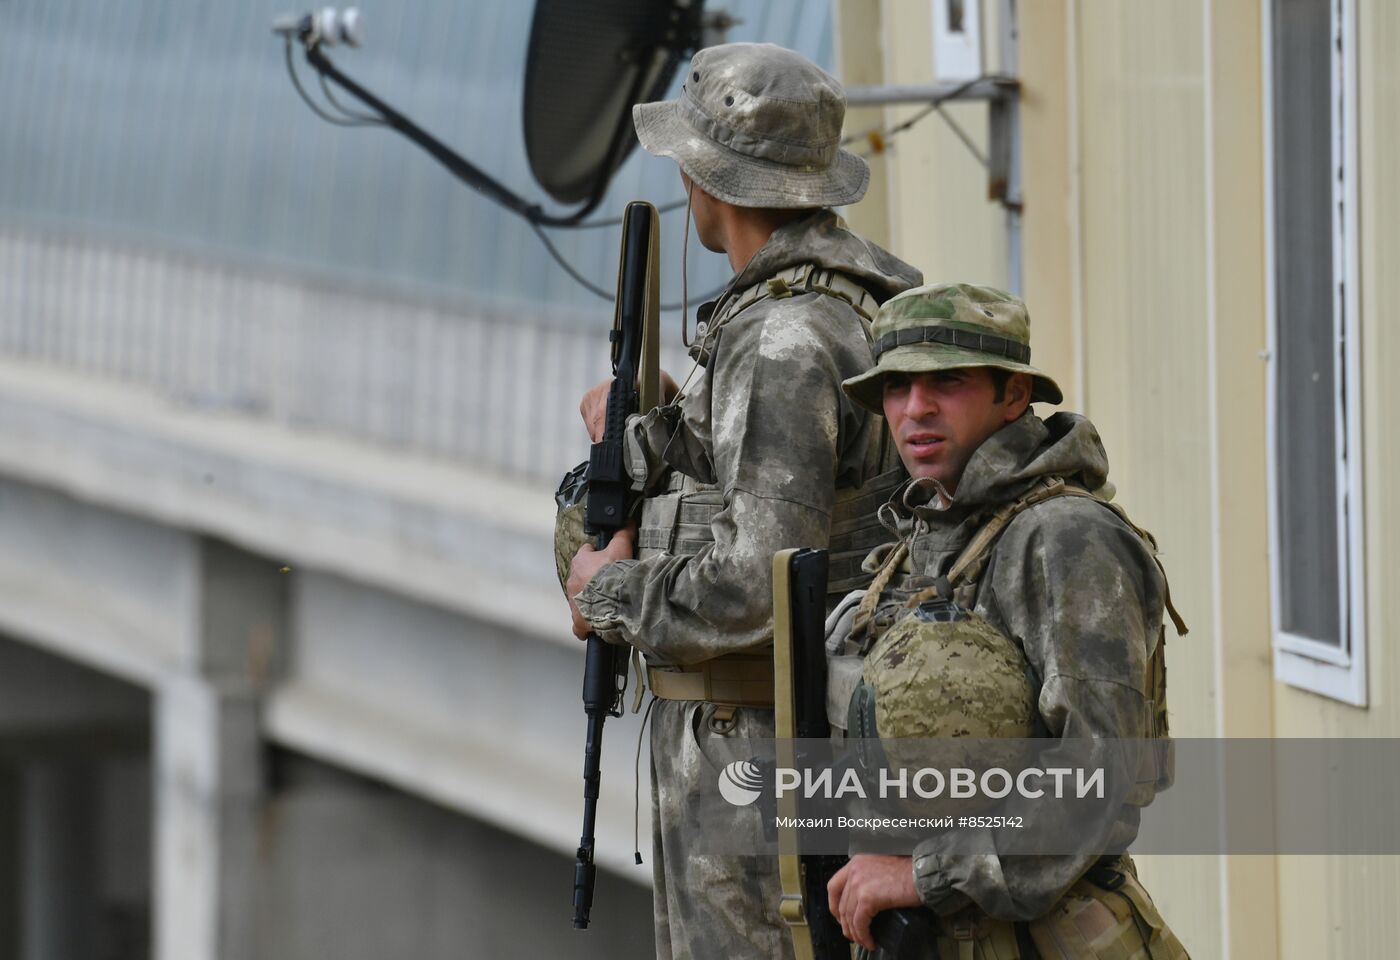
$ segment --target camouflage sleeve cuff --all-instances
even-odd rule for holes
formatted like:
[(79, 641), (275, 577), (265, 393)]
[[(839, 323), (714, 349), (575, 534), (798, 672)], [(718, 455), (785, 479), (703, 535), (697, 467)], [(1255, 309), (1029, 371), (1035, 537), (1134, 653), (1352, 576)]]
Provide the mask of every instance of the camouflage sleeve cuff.
[(921, 847), (916, 847), (913, 858), (913, 868), (915, 885), (923, 904), (940, 916), (946, 916), (961, 910), (972, 902), (968, 896), (953, 887), (953, 879), (947, 871), (944, 856), (930, 852), (921, 852)]
[(581, 614), (598, 634), (606, 639), (616, 641), (625, 639), (616, 634), (623, 625), (623, 610), (628, 601), (627, 580), (637, 560), (619, 560), (602, 567), (584, 589), (574, 600)]
[(680, 416), (680, 408), (673, 404), (654, 408), (646, 414), (634, 414), (628, 418), (626, 431), (624, 435), (625, 459), (625, 468), (632, 481), (632, 490), (640, 492), (647, 490), (664, 468), (663, 454), (670, 442)]

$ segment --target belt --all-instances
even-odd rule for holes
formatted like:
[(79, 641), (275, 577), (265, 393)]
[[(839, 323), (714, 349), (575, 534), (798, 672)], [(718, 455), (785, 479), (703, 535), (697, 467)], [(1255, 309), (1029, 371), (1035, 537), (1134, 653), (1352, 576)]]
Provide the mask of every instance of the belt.
[(729, 654), (689, 667), (647, 667), (647, 681), (652, 693), (660, 699), (687, 701), (704, 701), (721, 705), (772, 708), (774, 704), (774, 671), (771, 649), (759, 653)]

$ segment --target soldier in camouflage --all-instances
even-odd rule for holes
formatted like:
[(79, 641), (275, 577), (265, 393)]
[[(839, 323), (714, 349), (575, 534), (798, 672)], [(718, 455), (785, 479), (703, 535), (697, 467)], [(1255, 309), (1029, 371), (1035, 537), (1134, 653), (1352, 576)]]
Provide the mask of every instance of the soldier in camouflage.
[[(857, 201), (870, 176), (863, 160), (839, 148), (845, 96), (837, 81), (792, 51), (765, 44), (729, 44), (696, 53), (679, 100), (637, 106), (633, 115), (643, 147), (678, 161), (702, 244), (727, 255), (736, 274), (718, 300), (701, 306), (692, 356), (701, 367), (692, 390), (628, 424), (628, 472), (645, 497), (633, 560), (633, 535), (619, 534), (605, 551), (579, 550), (565, 586), (575, 608), (575, 633), (593, 632), (643, 651), (652, 692), (651, 761), (657, 956), (663, 958), (785, 957), (792, 944), (778, 912), (779, 890), (775, 858), (708, 856), (686, 813), (697, 796), (714, 794), (718, 771), (713, 759), (718, 738), (773, 736), (771, 561), (775, 551), (788, 546), (830, 545), (837, 557), (834, 587), (844, 592), (864, 581), (859, 560), (887, 536), (871, 518), (903, 475), (878, 421), (843, 395), (839, 384), (870, 366), (869, 320), (881, 301), (921, 281), (918, 272), (848, 230), (829, 207)], [(581, 412), (596, 437), (607, 385), (586, 395)], [(762, 838), (757, 807), (736, 809), (735, 834)]]
[[(1000, 670), (1006, 701), (990, 712), (979, 704), (965, 724), (986, 726), (981, 716), (1004, 716), (1006, 730), (980, 730), (973, 735), (1143, 739), (1166, 736), (1163, 614), (1171, 607), (1152, 539), (1111, 502), (1107, 457), (1094, 426), (1084, 417), (1062, 411), (1042, 421), (1029, 410), (1033, 401), (1060, 403), (1062, 393), (1053, 380), (1029, 364), (1029, 318), (1021, 301), (996, 289), (943, 283), (909, 290), (884, 304), (874, 325), (876, 365), (843, 385), (848, 395), (871, 412), (883, 413), (911, 479), (881, 512), (901, 540), (871, 556), (880, 569), (864, 603), (845, 620), (852, 636), (895, 622), (883, 642), (862, 647), (877, 661), (895, 633), (914, 635), (921, 628), (908, 619), (896, 621), (889, 613), (929, 596), (970, 614), (974, 622), (1001, 635), (1031, 669), (1029, 686), (1003, 650), (983, 661)], [(1130, 858), (1087, 855), (997, 857), (940, 852), (945, 838), (931, 838), (906, 858), (857, 854), (828, 886), (830, 907), (849, 938), (872, 950), (871, 917), (890, 907), (927, 905), (940, 920), (939, 956), (1178, 959), (1187, 955), (1140, 885)], [(1170, 775), (1154, 767), (1143, 776), (1106, 830), (1109, 849), (1123, 849), (1136, 834), (1139, 810)], [(917, 718), (894, 702), (869, 713), (871, 723), (917, 725)], [(921, 682), (903, 674), (885, 682), (887, 695), (916, 699)], [(905, 735), (965, 736), (934, 716), (928, 721), (940, 730)], [(865, 683), (880, 682), (881, 664), (866, 661)], [(948, 686), (936, 658), (930, 683)], [(832, 636), (827, 648), (839, 652), (851, 637)], [(986, 638), (972, 637), (986, 652), (999, 649)], [(850, 723), (861, 723), (855, 697)]]

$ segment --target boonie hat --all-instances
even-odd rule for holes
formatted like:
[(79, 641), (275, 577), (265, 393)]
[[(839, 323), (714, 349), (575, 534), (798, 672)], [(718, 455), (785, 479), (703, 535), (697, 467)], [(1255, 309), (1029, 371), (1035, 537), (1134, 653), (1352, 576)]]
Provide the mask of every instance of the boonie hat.
[(650, 153), (675, 159), (689, 178), (711, 196), (738, 207), (803, 208), (853, 204), (865, 194), (870, 174), (865, 160), (839, 147), (846, 103), (843, 87), (837, 80), (798, 53), (772, 44), (734, 43), (702, 49), (692, 57), (679, 99), (633, 105), (633, 119), (641, 145)]
[(922, 373), (950, 369), (987, 366), (1032, 375), (1032, 402), (1060, 403), (1064, 395), (1053, 379), (1030, 364), (1029, 315), (1022, 300), (995, 288), (958, 283), (941, 283), (912, 288), (886, 301), (877, 312), (872, 331), (875, 366), (866, 372), (843, 382), (843, 389), (855, 402), (877, 414), (883, 414), (883, 377), (889, 373)]

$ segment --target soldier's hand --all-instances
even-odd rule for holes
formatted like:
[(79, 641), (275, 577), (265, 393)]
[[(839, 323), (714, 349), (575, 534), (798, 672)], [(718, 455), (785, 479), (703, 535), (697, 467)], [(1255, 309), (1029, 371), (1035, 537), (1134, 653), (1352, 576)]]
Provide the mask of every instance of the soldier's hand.
[(603, 437), (605, 425), (607, 401), (613, 378), (608, 378), (586, 391), (581, 401), (579, 410), (592, 442), (599, 442)]
[(574, 635), (580, 639), (586, 639), (591, 628), (578, 609), (575, 600), (602, 567), (617, 560), (631, 559), (635, 556), (636, 524), (632, 523), (617, 532), (604, 550), (599, 551), (591, 544), (585, 543), (572, 560), (566, 586), (572, 617)]
[(668, 372), (661, 370), (659, 374), (661, 394), (661, 403), (668, 404), (674, 401), (679, 392), (679, 388), (675, 381)]
[[(580, 413), (592, 441), (597, 442), (602, 439), (605, 427), (607, 403), (608, 396), (613, 380), (609, 378), (597, 384), (585, 393), (580, 404)], [(669, 373), (663, 370), (659, 372), (661, 395), (661, 403), (666, 404), (673, 402), (679, 392), (679, 387)]]
[(870, 924), (877, 914), (887, 909), (920, 906), (921, 902), (914, 880), (911, 857), (864, 854), (857, 854), (839, 871), (834, 875), (828, 885), (828, 904), (831, 914), (839, 920), (845, 937), (873, 952), (878, 948), (870, 931)]

